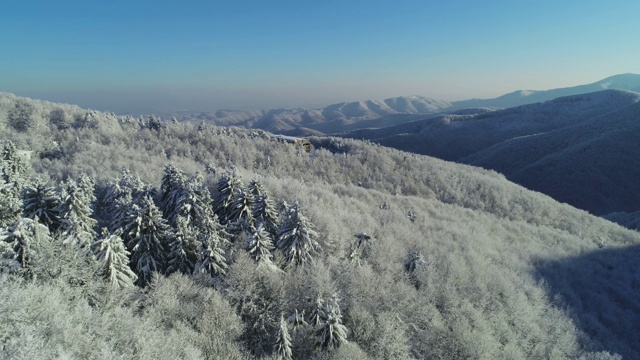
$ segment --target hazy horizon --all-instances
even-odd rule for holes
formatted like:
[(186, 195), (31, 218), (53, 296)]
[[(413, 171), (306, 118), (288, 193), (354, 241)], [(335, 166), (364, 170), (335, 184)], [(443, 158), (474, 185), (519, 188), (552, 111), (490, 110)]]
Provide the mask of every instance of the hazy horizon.
[(595, 1), (484, 2), (480, 5), (472, 1), (435, 2), (431, 1), (403, 1), (392, 4), (382, 1), (331, 1), (308, 4), (284, 1), (269, 2), (245, 1), (223, 4), (194, 1), (187, 5), (176, 1), (100, 2), (66, 1), (63, 5), (34, 0), (6, 4), (0, 16), (0, 40), (6, 53), (0, 59), (0, 91), (52, 101), (77, 104), (83, 107), (119, 113), (140, 113), (181, 111), (213, 111), (219, 109), (261, 109), (285, 107), (320, 108), (336, 102), (418, 95), (449, 101), (494, 97), (520, 89), (541, 90), (587, 84), (621, 73), (640, 73), (640, 50), (630, 39), (639, 33), (635, 16), (640, 10), (640, 3), (627, 1), (606, 4)]

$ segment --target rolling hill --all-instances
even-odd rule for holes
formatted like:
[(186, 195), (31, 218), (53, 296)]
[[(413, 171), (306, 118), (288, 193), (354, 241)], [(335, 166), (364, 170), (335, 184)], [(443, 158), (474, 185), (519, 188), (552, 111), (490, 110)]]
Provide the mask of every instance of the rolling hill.
[(606, 90), (592, 93), (563, 97), (541, 103), (521, 106), (477, 115), (445, 115), (385, 128), (348, 132), (342, 136), (369, 140), (382, 145), (486, 168), (501, 172), (509, 179), (530, 189), (542, 192), (558, 200), (599, 215), (622, 212), (611, 219), (627, 219), (620, 223), (635, 224), (625, 213), (634, 213), (640, 209), (640, 195), (633, 190), (640, 175), (639, 144), (636, 140), (640, 134), (640, 93), (618, 90)]
[(559, 129), (528, 136), (513, 138), (477, 152), (459, 160), (460, 162), (495, 170), (501, 172), (509, 179), (530, 189), (542, 192), (560, 201), (565, 202), (599, 215), (620, 211), (632, 212), (640, 209), (640, 192), (636, 191), (640, 177), (640, 141), (640, 103), (636, 103)]

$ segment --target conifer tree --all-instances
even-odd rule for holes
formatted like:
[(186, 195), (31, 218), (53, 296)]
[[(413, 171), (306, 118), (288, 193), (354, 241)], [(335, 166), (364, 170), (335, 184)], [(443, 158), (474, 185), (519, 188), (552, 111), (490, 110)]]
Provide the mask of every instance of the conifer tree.
[(318, 235), (313, 229), (313, 224), (301, 213), (298, 205), (294, 204), (288, 208), (285, 215), (285, 219), (278, 233), (277, 242), (277, 248), (283, 252), (286, 260), (289, 265), (298, 266), (309, 262), (317, 252), (319, 252), (320, 246), (316, 239)]
[[(121, 231), (125, 224), (128, 212), (131, 211), (133, 204), (141, 205), (147, 196), (154, 197), (154, 190), (137, 176), (132, 174), (129, 170), (124, 170), (119, 180), (108, 185), (103, 200), (105, 212), (108, 217), (107, 228), (113, 233)], [(123, 240), (127, 243), (128, 239), (126, 234), (122, 233)]]
[(19, 156), (16, 148), (12, 141), (8, 141), (4, 146), (2, 152), (2, 161), (0, 165), (1, 174), (0, 181), (0, 226), (4, 227), (12, 224), (19, 220), (22, 208), (21, 190), (24, 184), (24, 175), (26, 168)]
[(22, 189), (23, 209), (23, 215), (28, 218), (36, 219), (42, 224), (48, 227), (51, 232), (56, 232), (60, 224), (60, 214), (59, 212), (61, 200), (53, 187), (47, 186), (42, 181), (36, 181), (35, 183), (27, 185)]
[(131, 254), (130, 265), (138, 277), (138, 285), (145, 286), (151, 279), (152, 273), (157, 272), (164, 273), (165, 265), (168, 255), (168, 247), (172, 239), (172, 235), (169, 227), (151, 198), (147, 195), (140, 206), (133, 204), (131, 209), (128, 213), (123, 235), (128, 239), (126, 245)]
[(162, 178), (160, 191), (161, 195), (161, 209), (165, 218), (168, 219), (175, 219), (177, 211), (178, 200), (180, 199), (181, 195), (185, 188), (186, 180), (184, 173), (176, 169), (176, 168), (169, 164), (165, 166), (164, 173)]
[(342, 323), (342, 317), (338, 302), (337, 294), (335, 294), (325, 302), (319, 314), (320, 323), (316, 328), (316, 345), (323, 349), (333, 349), (338, 347), (347, 342), (347, 329)]
[(40, 241), (50, 241), (48, 228), (37, 221), (27, 218), (22, 218), (11, 226), (8, 227), (0, 236), (0, 241), (5, 243), (8, 253), (2, 254), (2, 256), (16, 261), (23, 268), (28, 268), (34, 255), (34, 245)]
[(278, 222), (279, 215), (273, 202), (268, 194), (264, 190), (261, 195), (255, 196), (255, 201), (253, 211), (253, 217), (255, 220), (256, 226), (262, 225), (265, 229), (272, 239), (276, 239), (279, 227), (279, 220)]
[(129, 266), (129, 253), (125, 247), (122, 239), (116, 234), (108, 234), (106, 227), (102, 233), (102, 237), (91, 245), (91, 249), (98, 262), (101, 263), (101, 270), (102, 274), (107, 280), (113, 288), (117, 288), (132, 287), (138, 278)]
[(266, 194), (264, 187), (260, 181), (256, 179), (252, 179), (248, 185), (248, 191), (253, 197), (257, 199), (257, 198), (262, 196)]
[(224, 254), (224, 250), (220, 247), (220, 242), (210, 238), (200, 239), (194, 273), (204, 274), (208, 274), (211, 276), (225, 275), (228, 267)]
[(252, 213), (254, 205), (254, 201), (253, 196), (249, 193), (239, 188), (234, 198), (230, 209), (229, 209), (227, 221), (232, 224), (240, 224), (245, 222), (253, 226), (253, 217)]
[(223, 225), (227, 225), (233, 202), (237, 194), (242, 189), (242, 183), (235, 173), (223, 175), (219, 180), (217, 186), (217, 195), (213, 203), (215, 212), (218, 216), (220, 221)]
[(59, 211), (61, 219), (61, 230), (65, 237), (64, 242), (71, 245), (86, 246), (94, 242), (97, 233), (93, 229), (97, 222), (90, 216), (93, 214), (92, 203), (96, 199), (93, 190), (93, 182), (89, 177), (82, 175), (78, 183), (69, 178), (62, 193), (60, 206), (56, 209)]
[(176, 233), (170, 245), (167, 269), (166, 273), (170, 274), (174, 272), (180, 272), (185, 274), (189, 274), (193, 273), (197, 259), (198, 248), (193, 246), (197, 242), (193, 240), (198, 237), (187, 224), (185, 218), (179, 218)]
[(20, 218), (20, 214), (22, 207), (22, 202), (20, 197), (16, 192), (13, 184), (5, 182), (6, 181), (0, 177), (0, 228), (3, 228), (17, 222)]
[(259, 263), (263, 263), (270, 264), (272, 263), (273, 256), (271, 252), (274, 248), (273, 242), (270, 238), (268, 233), (265, 231), (263, 226), (259, 226), (254, 232), (251, 237), (247, 249), (251, 257)]
[(278, 331), (276, 336), (276, 340), (274, 346), (274, 353), (278, 359), (285, 360), (292, 360), (292, 346), (291, 337), (288, 330), (287, 323), (282, 315), (281, 316)]

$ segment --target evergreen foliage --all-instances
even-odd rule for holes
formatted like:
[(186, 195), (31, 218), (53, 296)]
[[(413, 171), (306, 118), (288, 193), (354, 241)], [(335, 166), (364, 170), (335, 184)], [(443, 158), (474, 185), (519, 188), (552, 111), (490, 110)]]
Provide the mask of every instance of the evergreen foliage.
[(30, 267), (32, 258), (35, 256), (33, 247), (37, 247), (37, 243), (46, 241), (50, 241), (49, 231), (46, 226), (40, 224), (35, 220), (26, 218), (22, 218), (13, 225), (8, 227), (0, 237), (0, 242), (6, 243), (4, 251), (3, 259), (10, 260), (15, 260), (24, 270)]
[(69, 245), (84, 247), (93, 243), (97, 235), (94, 228), (97, 223), (92, 217), (93, 211), (92, 204), (96, 199), (94, 192), (94, 183), (88, 176), (82, 175), (78, 182), (71, 179), (67, 181), (63, 190), (60, 205), (55, 209), (60, 213), (61, 223), (60, 228), (65, 237), (64, 242)]
[(60, 213), (59, 213), (61, 201), (54, 188), (45, 184), (41, 181), (37, 180), (35, 183), (26, 185), (22, 190), (23, 212), (23, 216), (29, 218), (38, 220), (38, 222), (48, 227), (51, 232), (56, 232), (60, 224)]
[(237, 224), (246, 223), (252, 226), (254, 222), (252, 212), (254, 205), (254, 199), (252, 194), (240, 189), (236, 194), (234, 198), (231, 206), (228, 213), (227, 221), (232, 224)]
[(24, 176), (26, 172), (26, 166), (20, 158), (15, 145), (12, 141), (7, 141), (3, 147), (2, 154), (0, 186), (0, 226), (4, 227), (12, 224), (19, 220), (22, 207), (21, 190), (24, 184)]
[(126, 243), (127, 248), (131, 255), (130, 263), (132, 268), (138, 277), (137, 285), (146, 286), (155, 272), (164, 272), (168, 255), (168, 248), (173, 236), (167, 223), (162, 217), (160, 212), (151, 198), (147, 195), (139, 206), (133, 203), (131, 210), (127, 215), (126, 223), (123, 227), (123, 232), (128, 240)]
[(198, 235), (188, 226), (187, 221), (183, 218), (179, 218), (177, 222), (177, 226), (175, 235), (170, 245), (166, 274), (170, 274), (174, 272), (180, 272), (184, 274), (190, 274), (194, 272), (195, 266), (197, 261), (198, 249), (196, 240)]
[(214, 234), (210, 234), (207, 236), (199, 239), (199, 243), (197, 255), (197, 261), (195, 265), (194, 273), (205, 274), (212, 276), (225, 275), (227, 270), (228, 265), (226, 262), (225, 253), (221, 246), (222, 241)]
[(287, 263), (291, 266), (298, 266), (310, 262), (320, 249), (320, 245), (317, 241), (318, 234), (315, 232), (313, 224), (301, 213), (298, 204), (293, 204), (286, 210), (284, 222), (278, 232), (277, 241), (277, 248), (283, 252)]
[(121, 288), (132, 287), (137, 279), (137, 276), (133, 272), (129, 266), (129, 253), (125, 247), (122, 239), (116, 234), (109, 234), (106, 229), (103, 229), (102, 236), (99, 240), (91, 244), (91, 249), (96, 259), (101, 265), (100, 273), (113, 288)]
[(271, 252), (274, 248), (273, 243), (268, 234), (265, 230), (263, 226), (259, 226), (255, 231), (250, 238), (250, 241), (247, 247), (247, 251), (252, 258), (259, 263), (272, 264), (273, 256)]
[(227, 224), (231, 215), (233, 202), (242, 188), (242, 184), (237, 174), (235, 172), (231, 173), (225, 174), (218, 179), (217, 188), (217, 195), (214, 200), (214, 210), (223, 225)]
[[(185, 189), (186, 178), (185, 174), (169, 164), (165, 166), (164, 173), (162, 178), (160, 191), (161, 197), (161, 209), (165, 218), (174, 220), (178, 214), (178, 202), (182, 195), (182, 193)], [(176, 223), (171, 225), (176, 226)]]
[(277, 358), (281, 360), (292, 360), (292, 348), (291, 337), (289, 333), (287, 323), (282, 315), (281, 316), (278, 331), (276, 336), (276, 340), (274, 346), (274, 352)]
[(262, 225), (273, 240), (277, 237), (278, 230), (280, 226), (279, 221), (279, 215), (273, 202), (269, 194), (263, 191), (260, 195), (255, 195), (255, 201), (252, 215), (255, 220), (256, 227)]
[(337, 294), (335, 294), (325, 302), (318, 313), (318, 318), (319, 322), (316, 328), (316, 345), (323, 349), (335, 349), (347, 342), (347, 329), (342, 323), (342, 316), (338, 302)]

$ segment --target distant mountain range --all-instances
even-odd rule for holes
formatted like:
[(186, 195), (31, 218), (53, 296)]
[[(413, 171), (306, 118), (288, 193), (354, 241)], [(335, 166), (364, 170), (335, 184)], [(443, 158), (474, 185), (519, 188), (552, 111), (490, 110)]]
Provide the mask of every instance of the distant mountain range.
[(490, 99), (474, 99), (455, 102), (451, 104), (457, 108), (486, 107), (493, 107), (506, 108), (546, 101), (561, 97), (593, 92), (609, 89), (626, 90), (640, 92), (640, 74), (634, 74), (629, 73), (612, 76), (590, 84), (541, 91), (531, 90), (521, 90), (506, 94), (496, 98)]
[(321, 109), (306, 109), (298, 108), (243, 111), (235, 110), (221, 110), (214, 112), (181, 112), (170, 114), (180, 120), (204, 121), (223, 126), (238, 126), (261, 129), (276, 133), (292, 135), (307, 135), (332, 134), (367, 128), (381, 128), (443, 114), (474, 114), (491, 110), (517, 106), (550, 100), (555, 98), (610, 89), (640, 91), (640, 74), (622, 74), (610, 77), (591, 84), (543, 91), (529, 90), (520, 90), (492, 99), (478, 99), (450, 102), (419, 96), (403, 96), (381, 100), (371, 100), (333, 104)]
[(508, 179), (533, 190), (542, 192), (556, 199), (599, 215), (617, 212), (634, 212), (640, 210), (640, 192), (634, 190), (640, 175), (640, 93), (621, 90), (605, 90), (596, 92), (557, 98), (553, 100), (475, 115), (445, 115), (379, 129), (364, 129), (346, 133), (344, 137), (369, 140), (385, 146), (495, 170), (504, 174)]

